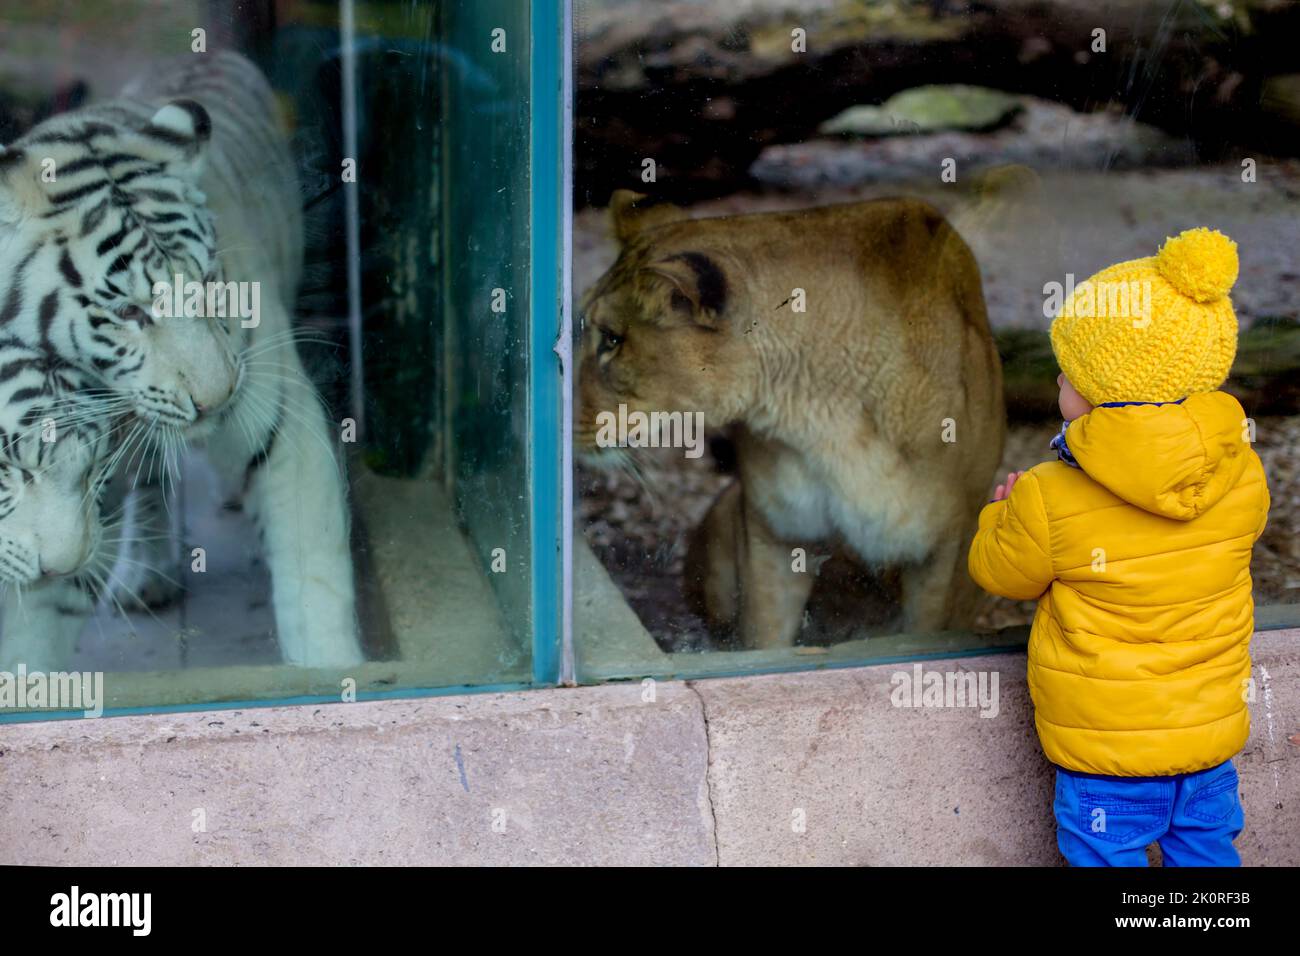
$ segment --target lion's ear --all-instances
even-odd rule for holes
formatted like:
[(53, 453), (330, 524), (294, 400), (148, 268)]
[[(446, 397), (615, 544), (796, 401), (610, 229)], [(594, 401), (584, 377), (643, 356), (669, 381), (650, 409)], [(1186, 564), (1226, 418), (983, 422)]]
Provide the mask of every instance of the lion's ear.
[(611, 196), (609, 207), (612, 230), (620, 246), (625, 245), (642, 232), (659, 225), (687, 218), (685, 210), (664, 201), (625, 189), (617, 189)]
[(645, 271), (670, 282), (673, 288), (672, 305), (702, 324), (715, 325), (726, 309), (728, 294), (728, 286), (724, 271), (716, 260), (701, 252), (688, 251), (672, 255), (655, 261), (644, 267)]

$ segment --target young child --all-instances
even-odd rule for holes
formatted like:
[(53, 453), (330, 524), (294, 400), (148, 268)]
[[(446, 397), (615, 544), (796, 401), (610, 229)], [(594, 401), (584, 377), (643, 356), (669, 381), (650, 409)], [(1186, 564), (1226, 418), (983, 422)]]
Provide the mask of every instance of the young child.
[(1051, 340), (1059, 366), (1060, 410), (1067, 423), (1052, 444), (1060, 459), (1011, 475), (982, 512), (967, 563), (973, 579), (987, 591), (1017, 600), (1038, 599), (1028, 650), (1028, 679), (1041, 746), (1057, 769), (1055, 803), (1059, 848), (1071, 865), (1146, 866), (1146, 846), (1158, 840), (1167, 866), (1235, 866), (1241, 863), (1232, 842), (1245, 824), (1232, 760), (1248, 738), (1249, 641), (1253, 630), (1251, 547), (1264, 529), (1270, 501), (1262, 464), (1251, 446), (1252, 428), (1238, 400), (1220, 390), (1235, 357), (1238, 327), (1228, 294), (1239, 272), (1235, 244), (1220, 232), (1199, 228), (1167, 240), (1156, 256), (1113, 265), (1074, 290), (1052, 323)]

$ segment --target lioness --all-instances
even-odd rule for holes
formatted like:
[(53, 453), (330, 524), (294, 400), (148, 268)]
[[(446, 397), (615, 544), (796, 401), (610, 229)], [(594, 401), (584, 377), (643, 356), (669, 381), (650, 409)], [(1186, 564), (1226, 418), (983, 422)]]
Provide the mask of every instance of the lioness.
[(578, 448), (599, 457), (597, 415), (618, 410), (702, 412), (708, 429), (729, 428), (736, 443), (739, 482), (721, 494), (699, 530), (708, 616), (713, 625), (733, 625), (746, 648), (788, 646), (799, 632), (815, 574), (797, 559), (796, 548), (845, 547), (871, 567), (898, 569), (905, 631), (924, 632), (968, 624), (976, 591), (965, 570), (965, 555), (1002, 452), (1005, 427), (1000, 363), (989, 328), (977, 265), (968, 247), (935, 209), (917, 200), (891, 199), (777, 213), (692, 220), (682, 210), (621, 190), (611, 200), (612, 227), (622, 250), (616, 262), (585, 295), (576, 433)]

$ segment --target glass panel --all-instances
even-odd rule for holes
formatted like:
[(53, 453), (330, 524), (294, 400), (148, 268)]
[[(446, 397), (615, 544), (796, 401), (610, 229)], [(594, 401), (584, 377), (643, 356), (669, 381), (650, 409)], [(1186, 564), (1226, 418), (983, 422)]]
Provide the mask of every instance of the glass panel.
[(1002, 475), (1059, 457), (1049, 444), (1063, 425), (1049, 327), (1067, 289), (1117, 261), (1153, 256), (1164, 239), (1199, 224), (1220, 229), (1239, 244), (1241, 271), (1232, 295), (1241, 332), (1235, 368), (1224, 389), (1241, 400), (1272, 487), (1273, 511), (1252, 563), (1260, 626), (1300, 621), (1294, 508), (1297, 324), (1297, 59), (1285, 36), (1300, 24), (1288, 5), (1137, 3), (1100, 15), (1083, 5), (1051, 4), (1038, 14), (1009, 17), (977, 5), (923, 2), (658, 4), (644, 0), (576, 0), (574, 286), (579, 315), (575, 429), (575, 638), (581, 679), (711, 674), (836, 664), (1023, 645), (1036, 602), (996, 598), (973, 587), (966, 561), (976, 519)]
[[(103, 672), (106, 708), (144, 707), (530, 683), (533, 585), (529, 439), (530, 5), (513, 2), (158, 2), (118, 0), (68, 5), (37, 1), (0, 9), (0, 167), (0, 302), (10, 340), (0, 390), (5, 409), (0, 573), (6, 578), (0, 670)], [(227, 310), (210, 290), (231, 291)]]

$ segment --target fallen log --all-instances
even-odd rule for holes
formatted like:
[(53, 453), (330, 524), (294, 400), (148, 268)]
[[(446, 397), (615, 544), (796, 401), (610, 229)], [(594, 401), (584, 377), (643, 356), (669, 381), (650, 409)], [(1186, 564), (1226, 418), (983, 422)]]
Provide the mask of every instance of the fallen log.
[[(1236, 360), (1224, 389), (1237, 397), (1249, 416), (1300, 414), (1300, 323), (1290, 319), (1264, 319), (1241, 333)], [(1056, 378), (1059, 372), (1046, 331), (1005, 328), (994, 333), (1002, 361), (1008, 420), (1014, 423), (1028, 423), (1059, 419)]]

